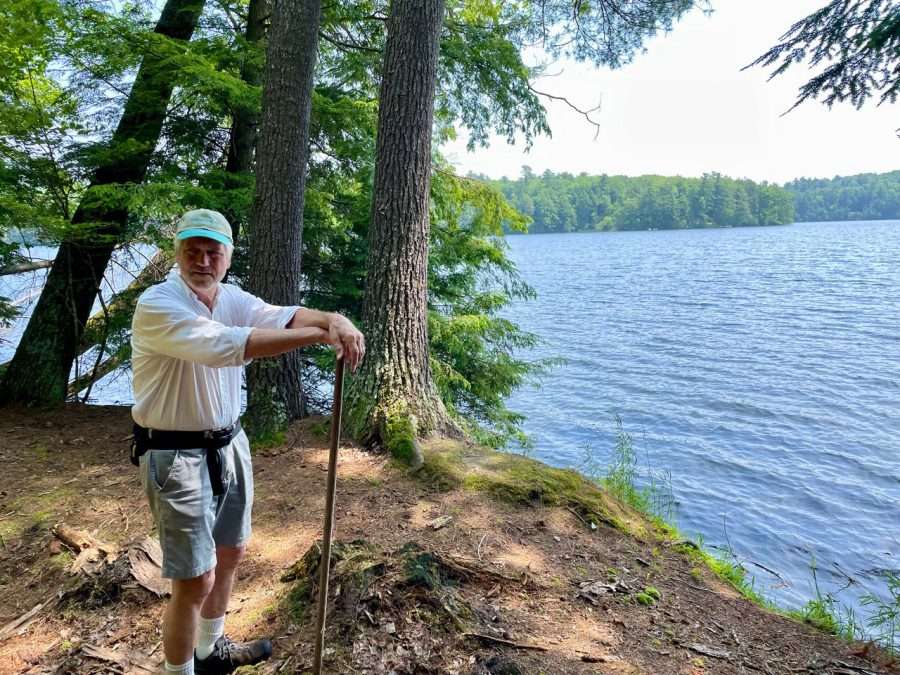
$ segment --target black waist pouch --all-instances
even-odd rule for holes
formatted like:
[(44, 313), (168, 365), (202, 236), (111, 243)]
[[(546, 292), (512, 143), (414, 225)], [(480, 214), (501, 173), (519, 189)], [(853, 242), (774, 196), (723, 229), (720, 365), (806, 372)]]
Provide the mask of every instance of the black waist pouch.
[(210, 479), (214, 495), (224, 494), (224, 483), (223, 478), (224, 464), (220, 450), (231, 443), (232, 439), (242, 430), (239, 419), (231, 426), (216, 430), (194, 431), (175, 431), (150, 429), (134, 424), (134, 438), (131, 445), (130, 460), (135, 466), (139, 466), (140, 457), (150, 450), (157, 449), (205, 449)]

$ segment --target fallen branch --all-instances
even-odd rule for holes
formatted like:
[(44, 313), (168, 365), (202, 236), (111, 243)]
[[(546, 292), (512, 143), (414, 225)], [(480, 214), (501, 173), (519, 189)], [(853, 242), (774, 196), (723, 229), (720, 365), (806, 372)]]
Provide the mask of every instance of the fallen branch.
[(519, 643), (504, 639), (478, 633), (466, 632), (468, 633), (463, 633), (463, 637), (467, 637), (479, 639), (488, 642), (518, 649), (545, 652), (549, 650), (545, 647), (538, 645)]
[(16, 274), (48, 268), (52, 266), (53, 260), (32, 260), (30, 261), (11, 264), (6, 266), (0, 267), (0, 276)]
[(474, 559), (470, 559), (454, 556), (444, 553), (435, 553), (433, 554), (440, 564), (441, 564), (465, 578), (486, 578), (522, 584), (528, 584), (530, 580), (528, 576), (523, 574), (522, 577), (516, 577), (485, 569), (477, 566), (473, 567), (468, 566), (478, 562)]
[(69, 396), (74, 396), (83, 389), (115, 370), (130, 356), (130, 345), (125, 344), (122, 349), (97, 365), (92, 369), (69, 383), (67, 392)]
[(22, 630), (35, 619), (41, 611), (55, 604), (56, 598), (52, 598), (35, 606), (31, 609), (5, 625), (0, 631), (0, 642), (10, 637), (16, 632), (21, 629)]
[(727, 650), (718, 648), (698, 643), (694, 643), (686, 645), (688, 649), (702, 655), (717, 659), (730, 660), (732, 654)]

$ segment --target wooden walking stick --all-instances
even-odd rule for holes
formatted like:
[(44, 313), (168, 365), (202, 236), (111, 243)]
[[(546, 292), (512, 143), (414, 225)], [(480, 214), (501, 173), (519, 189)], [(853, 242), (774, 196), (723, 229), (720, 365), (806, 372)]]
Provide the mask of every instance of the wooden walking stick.
[(320, 559), (320, 578), (315, 653), (313, 671), (315, 675), (321, 675), (324, 647), (325, 625), (330, 566), (330, 553), (333, 528), (334, 505), (335, 501), (338, 446), (340, 438), (342, 397), (344, 374), (344, 358), (338, 358), (336, 364), (334, 395), (331, 424), (330, 450), (326, 492), (326, 500), (322, 551)]

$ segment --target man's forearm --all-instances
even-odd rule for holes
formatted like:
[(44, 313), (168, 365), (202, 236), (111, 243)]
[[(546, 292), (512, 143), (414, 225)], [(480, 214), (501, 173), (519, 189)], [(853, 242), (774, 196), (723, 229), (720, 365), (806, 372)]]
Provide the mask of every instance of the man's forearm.
[(307, 345), (324, 343), (328, 342), (328, 330), (313, 326), (298, 328), (293, 328), (294, 320), (292, 320), (287, 329), (264, 329), (256, 328), (250, 334), (246, 343), (244, 357), (248, 359), (276, 356)]
[(287, 327), (291, 329), (316, 328), (328, 331), (332, 315), (331, 313), (307, 308), (299, 308), (290, 322)]

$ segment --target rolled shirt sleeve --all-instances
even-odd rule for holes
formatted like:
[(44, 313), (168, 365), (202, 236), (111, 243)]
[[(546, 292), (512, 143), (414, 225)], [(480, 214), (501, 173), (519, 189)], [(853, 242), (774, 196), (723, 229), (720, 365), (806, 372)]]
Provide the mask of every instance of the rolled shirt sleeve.
[(282, 306), (272, 305), (245, 291), (239, 290), (241, 303), (244, 315), (243, 320), (245, 325), (257, 328), (276, 329), (286, 328), (300, 307), (296, 306)]
[(174, 306), (158, 299), (146, 299), (137, 304), (133, 324), (133, 345), (143, 352), (159, 354), (212, 367), (242, 366), (245, 362), (244, 354), (247, 341), (254, 326), (227, 326), (212, 319), (196, 315), (185, 308)]

